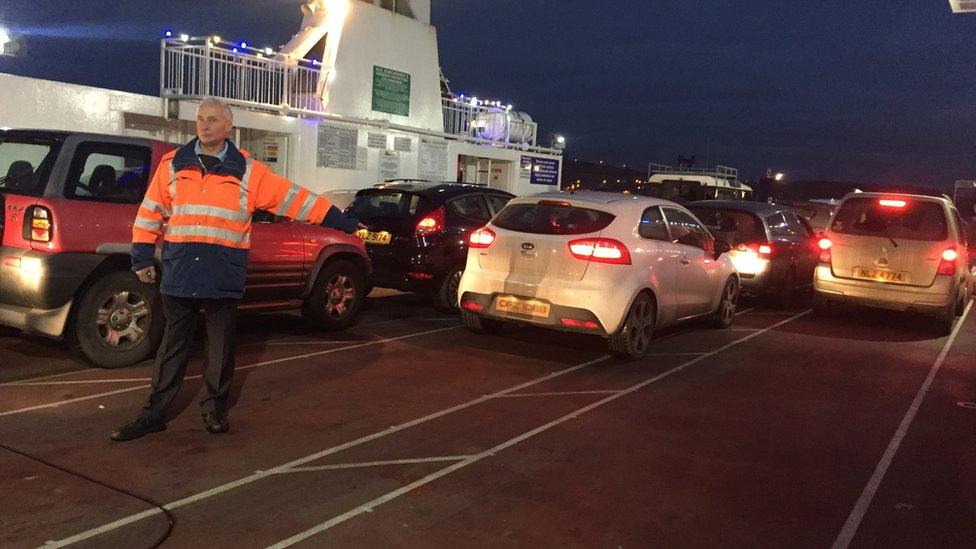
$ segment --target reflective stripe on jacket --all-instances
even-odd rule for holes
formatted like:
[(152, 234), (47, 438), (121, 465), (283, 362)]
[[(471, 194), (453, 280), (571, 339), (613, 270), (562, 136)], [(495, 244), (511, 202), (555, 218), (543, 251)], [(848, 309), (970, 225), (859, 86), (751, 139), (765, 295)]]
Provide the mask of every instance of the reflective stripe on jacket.
[(224, 160), (207, 172), (195, 152), (196, 138), (183, 147), (163, 157), (150, 183), (133, 225), (133, 268), (137, 269), (151, 265), (154, 247), (161, 236), (164, 241), (161, 292), (174, 296), (205, 298), (242, 297), (248, 250), (250, 246), (251, 216), (255, 210), (264, 210), (300, 221), (321, 224), (333, 207), (330, 201), (273, 173), (270, 169), (230, 143)]

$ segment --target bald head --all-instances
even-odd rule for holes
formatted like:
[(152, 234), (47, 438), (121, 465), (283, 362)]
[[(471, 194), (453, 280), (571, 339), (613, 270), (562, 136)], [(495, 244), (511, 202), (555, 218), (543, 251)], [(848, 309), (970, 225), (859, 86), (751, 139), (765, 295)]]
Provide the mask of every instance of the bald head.
[(214, 97), (208, 97), (201, 101), (197, 111), (196, 126), (197, 134), (202, 148), (206, 153), (214, 154), (220, 151), (223, 147), (224, 142), (231, 134), (233, 127), (233, 114), (226, 102)]

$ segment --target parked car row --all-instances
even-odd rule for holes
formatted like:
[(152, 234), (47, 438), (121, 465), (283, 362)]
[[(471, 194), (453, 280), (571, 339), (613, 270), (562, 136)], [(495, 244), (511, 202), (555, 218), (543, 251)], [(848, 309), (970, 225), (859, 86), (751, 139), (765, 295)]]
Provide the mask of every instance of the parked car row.
[[(475, 333), (497, 333), (504, 324), (520, 324), (604, 336), (613, 354), (634, 360), (646, 354), (655, 330), (690, 319), (709, 318), (716, 327), (728, 327), (733, 321), (740, 292), (772, 297), (782, 306), (790, 306), (797, 291), (813, 287), (815, 312), (828, 315), (839, 304), (848, 303), (935, 314), (941, 331), (948, 331), (973, 292), (972, 259), (961, 218), (949, 199), (917, 196), (863, 193), (846, 196), (821, 235), (790, 206), (738, 201), (704, 201), (680, 205), (663, 199), (612, 193), (550, 193), (521, 197), (483, 186), (404, 179), (356, 191), (347, 210), (367, 227), (354, 236), (260, 212), (254, 215), (243, 310), (298, 310), (320, 329), (339, 330), (354, 324), (373, 286), (430, 294), (438, 310), (458, 311), (464, 324)], [(131, 226), (153, 167), (173, 145), (151, 140), (64, 132), (0, 130), (0, 233), (0, 324), (66, 340), (95, 365), (118, 368), (150, 357), (161, 339), (163, 322), (157, 287), (139, 283), (130, 271)]]

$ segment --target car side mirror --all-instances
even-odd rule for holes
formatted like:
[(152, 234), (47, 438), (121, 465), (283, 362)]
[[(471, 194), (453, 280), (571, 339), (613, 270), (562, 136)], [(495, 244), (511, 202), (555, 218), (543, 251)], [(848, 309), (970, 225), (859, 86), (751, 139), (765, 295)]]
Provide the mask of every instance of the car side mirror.
[(731, 244), (727, 241), (723, 239), (717, 239), (714, 244), (714, 256), (716, 260), (723, 254), (727, 253), (732, 250)]

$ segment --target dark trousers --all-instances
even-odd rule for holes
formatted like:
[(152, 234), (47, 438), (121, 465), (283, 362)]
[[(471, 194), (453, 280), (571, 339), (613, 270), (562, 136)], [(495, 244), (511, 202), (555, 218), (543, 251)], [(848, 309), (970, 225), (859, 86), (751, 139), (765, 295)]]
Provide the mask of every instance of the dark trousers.
[(164, 335), (156, 358), (151, 393), (148, 403), (140, 412), (140, 418), (156, 422), (164, 420), (165, 413), (179, 392), (183, 382), (197, 324), (198, 313), (203, 307), (206, 327), (206, 348), (203, 377), (207, 393), (199, 404), (203, 413), (212, 412), (222, 416), (226, 415), (228, 396), (234, 371), (234, 348), (236, 328), (236, 311), (238, 299), (195, 299), (170, 296), (162, 294), (162, 303), (166, 321)]

